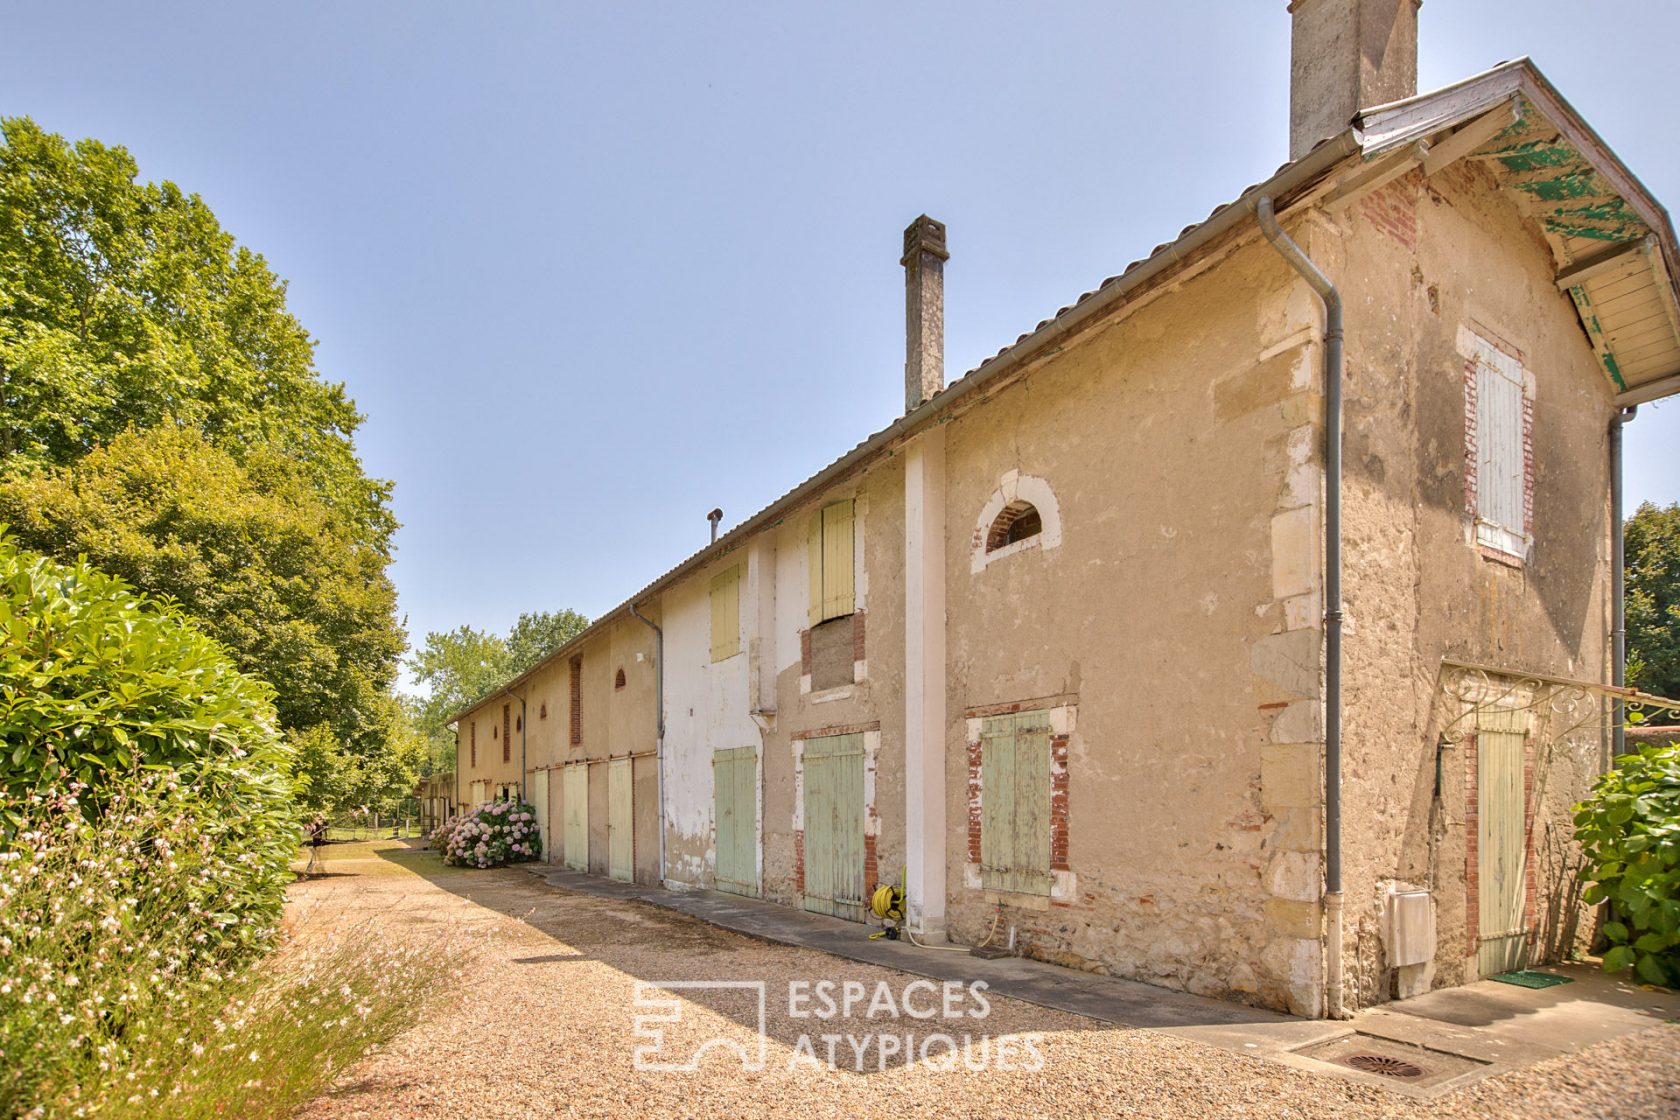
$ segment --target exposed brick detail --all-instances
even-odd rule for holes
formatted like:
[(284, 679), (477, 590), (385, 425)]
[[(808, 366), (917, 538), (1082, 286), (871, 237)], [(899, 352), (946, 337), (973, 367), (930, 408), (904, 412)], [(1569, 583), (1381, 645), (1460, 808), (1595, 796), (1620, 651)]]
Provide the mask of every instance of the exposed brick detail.
[(790, 737), (790, 741), (801, 741), (827, 737), (881, 731), (880, 720), (866, 723), (828, 726), (794, 733)]
[(570, 745), (578, 745), (582, 744), (581, 699), (582, 694), (581, 679), (582, 660), (580, 656), (572, 656), (569, 665), (570, 718)]
[(1468, 515), (1474, 519), (1478, 509), (1478, 484), (1479, 468), (1478, 445), (1478, 414), (1477, 359), (1473, 356), (1466, 361), (1464, 373), (1465, 404), (1464, 409), (1465, 439), (1465, 508)]
[(505, 703), (502, 707), (502, 761), (506, 763), (511, 761), (510, 704)]
[(470, 765), (475, 768), (477, 767), (476, 724), (476, 720), (469, 722)]
[(877, 836), (865, 833), (864, 842), (864, 859), (865, 907), (867, 908), (870, 895), (879, 884), (879, 878), (877, 854)]
[(852, 614), (853, 624), (853, 661), (866, 661), (865, 642), (865, 611), (857, 610)]
[(1014, 702), (977, 706), (964, 709), (964, 718), (979, 718), (1074, 705), (1078, 699), (1077, 694), (1069, 693)]
[(795, 890), (802, 895), (805, 889), (804, 830), (795, 830), (794, 835)]
[(1069, 845), (1069, 812), (1068, 735), (1055, 735), (1050, 740), (1050, 826), (1051, 830), (1050, 867), (1054, 870), (1070, 870), (1068, 859)]
[[(1477, 358), (1473, 355), (1466, 360), (1464, 376), (1465, 398), (1465, 482), (1464, 489), (1466, 514), (1474, 521), (1479, 512), (1479, 467)], [(1523, 534), (1531, 543), (1535, 537), (1534, 509), (1535, 505), (1534, 398), (1525, 381), (1522, 400), (1523, 510)], [(1524, 567), (1524, 558), (1476, 542), (1477, 551), (1484, 558), (1520, 569)], [(1521, 355), (1506, 346), (1500, 346), (1507, 353), (1521, 362)]]
[(1366, 195), (1360, 201), (1360, 215), (1373, 226), (1410, 251), (1415, 251), (1418, 243), (1418, 229), (1415, 200), (1412, 191), (1415, 172)]
[(968, 863), (979, 865), (981, 858), (982, 796), (981, 774), (982, 744), (978, 739), (967, 742), (968, 762), (967, 793), (968, 832)]

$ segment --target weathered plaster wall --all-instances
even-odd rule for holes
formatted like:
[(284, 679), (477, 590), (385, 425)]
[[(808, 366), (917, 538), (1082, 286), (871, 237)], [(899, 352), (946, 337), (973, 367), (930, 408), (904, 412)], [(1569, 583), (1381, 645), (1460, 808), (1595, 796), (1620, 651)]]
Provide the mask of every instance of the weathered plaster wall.
[[(1441, 658), (1572, 678), (1606, 679), (1609, 382), (1593, 357), (1569, 299), (1555, 288), (1553, 257), (1535, 229), (1475, 163), (1465, 161), (1426, 181), (1414, 173), (1357, 205), (1314, 241), (1314, 251), (1347, 291), (1348, 358), (1345, 509), (1347, 640), (1345, 807), (1349, 1002), (1363, 1005), (1389, 998), (1396, 978), (1383, 959), (1380, 934), (1381, 896), (1393, 885), (1434, 890), (1439, 943), (1435, 966), (1421, 983), (1441, 986), (1474, 979), (1475, 947), (1466, 941), (1466, 817), (1473, 752), (1461, 744), (1442, 749), (1440, 794), (1435, 790), (1436, 744), (1441, 728)], [(1533, 389), (1533, 549), (1521, 568), (1484, 557), (1472, 541), (1466, 495), (1464, 331), (1489, 333), (1522, 353)], [(1593, 719), (1561, 743), (1544, 728), (1530, 739), (1541, 955), (1554, 958), (1579, 931), (1568, 889), (1574, 858), (1568, 810), (1600, 766), (1604, 746), (1601, 722)]]
[[(716, 750), (761, 745), (760, 730), (750, 715), (753, 705), (749, 689), (750, 635), (756, 631), (756, 565), (749, 562), (749, 548), (741, 547), (662, 593), (666, 664), (666, 775), (667, 881), (672, 886), (711, 888), (715, 869), (714, 789), (712, 759)], [(740, 566), (739, 611), (740, 652), (721, 661), (712, 662), (710, 583), (715, 574)]]
[[(801, 906), (795, 828), (795, 739), (837, 729), (880, 730), (871, 824), (878, 879), (896, 881), (904, 859), (903, 710), (904, 679), (903, 584), (903, 471), (900, 459), (889, 455), (784, 519), (774, 533), (775, 627), (774, 649), (776, 713), (763, 742), (763, 894), (791, 906)], [(848, 497), (855, 498), (857, 553), (857, 608), (861, 615), (863, 678), (844, 688), (811, 693), (802, 689), (801, 634), (808, 626), (806, 607), (809, 596), (806, 532), (811, 513), (822, 504)]]
[[(1317, 708), (1319, 701), (1317, 362), (1314, 304), (1269, 247), (1250, 245), (1209, 271), (1054, 356), (985, 406), (963, 412), (947, 426), (948, 733), (946, 774), (951, 925), (961, 941), (984, 937), (998, 904), (1030, 954), (1060, 963), (1300, 1011), (1315, 1011), (1319, 984)], [(968, 717), (1043, 697), (1074, 710), (1068, 744), (1069, 877), (1059, 877), (1058, 897), (988, 894), (969, 863)], [(1059, 506), (1060, 542), (976, 565), (976, 517), (1016, 477), (1044, 480)]]

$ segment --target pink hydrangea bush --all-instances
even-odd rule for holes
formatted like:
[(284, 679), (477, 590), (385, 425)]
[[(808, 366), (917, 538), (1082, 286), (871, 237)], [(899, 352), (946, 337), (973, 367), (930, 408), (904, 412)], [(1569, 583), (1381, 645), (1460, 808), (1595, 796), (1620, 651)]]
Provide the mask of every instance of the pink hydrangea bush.
[(486, 868), (539, 859), (542, 853), (541, 838), (533, 806), (522, 801), (499, 800), (486, 803), (447, 822), (434, 832), (431, 843), (449, 865)]

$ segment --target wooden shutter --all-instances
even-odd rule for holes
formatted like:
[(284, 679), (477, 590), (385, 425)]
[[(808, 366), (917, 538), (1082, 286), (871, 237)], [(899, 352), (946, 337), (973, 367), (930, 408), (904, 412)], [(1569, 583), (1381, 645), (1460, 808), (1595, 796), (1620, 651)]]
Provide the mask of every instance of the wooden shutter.
[(856, 921), (863, 921), (867, 902), (865, 830), (865, 745), (861, 733), (808, 739), (802, 753), (804, 807), (804, 908)]
[(1521, 362), (1485, 342), (1478, 342), (1476, 371), (1477, 539), (1482, 544), (1519, 557), (1526, 551), (1524, 419), (1524, 374)]
[(751, 896), (757, 894), (757, 747), (741, 747), (714, 751), (715, 885), (718, 890)]
[(1037, 711), (987, 718), (982, 727), (982, 787), (981, 872), (985, 889), (1048, 895), (1053, 879), (1050, 873), (1050, 730), (1047, 712)]
[(855, 536), (854, 503), (850, 499), (823, 507), (813, 515), (808, 534), (808, 562), (810, 570), (809, 624), (813, 627), (829, 619), (847, 616), (855, 612)]
[(632, 760), (628, 757), (611, 760), (608, 766), (608, 792), (609, 876), (627, 882), (634, 879), (634, 809)]
[(717, 662), (740, 653), (739, 566), (735, 565), (713, 576), (710, 587), (711, 623), (711, 661)]

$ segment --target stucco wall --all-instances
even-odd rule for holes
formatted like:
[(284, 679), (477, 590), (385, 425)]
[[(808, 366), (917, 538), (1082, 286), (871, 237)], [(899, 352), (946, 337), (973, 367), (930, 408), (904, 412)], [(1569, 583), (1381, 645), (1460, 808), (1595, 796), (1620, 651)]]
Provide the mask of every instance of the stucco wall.
[[(1312, 309), (1270, 249), (1250, 246), (1209, 272), (1061, 352), (982, 407), (963, 412), (947, 426), (948, 729), (946, 783), (952, 927), (960, 940), (977, 941), (990, 928), (996, 903), (1031, 955), (1204, 993), (1306, 1010), (1316, 992), (1315, 855), (1298, 852), (1280, 869), (1276, 843), (1287, 827), (1297, 848), (1313, 848), (1316, 807), (1291, 812), (1262, 798), (1263, 750), (1272, 743), (1272, 722), (1293, 703), (1314, 708), (1318, 689), (1316, 613), (1290, 598), (1317, 593), (1313, 428), (1320, 406), (1315, 389)], [(970, 862), (967, 718), (980, 709), (1053, 697), (1076, 710), (1068, 763), (1071, 876), (1052, 898), (985, 893)], [(1059, 505), (1060, 541), (976, 566), (978, 521), (999, 488), (1042, 479)], [(1279, 529), (1278, 510), (1307, 509)], [(1279, 891), (1279, 874), (1300, 880)]]
[[(1609, 382), (1590, 350), (1570, 300), (1555, 287), (1553, 256), (1512, 199), (1468, 161), (1426, 181), (1414, 173), (1350, 210), (1340, 228), (1317, 239), (1314, 247), (1344, 286), (1349, 306), (1345, 510), (1347, 576), (1345, 854), (1350, 1002), (1362, 1005), (1390, 997), (1396, 978), (1383, 957), (1380, 933), (1381, 897), (1392, 886), (1434, 889), (1439, 943), (1435, 966), (1420, 982), (1437, 986), (1475, 979), (1475, 946), (1466, 941), (1466, 830), (1473, 751), (1460, 741), (1441, 749), (1441, 790), (1435, 788), (1437, 739), (1457, 710), (1442, 714), (1443, 657), (1525, 673), (1606, 680)], [(1473, 543), (1466, 498), (1465, 381), (1467, 330), (1489, 334), (1522, 353), (1533, 391), (1533, 550), (1520, 568), (1485, 557)], [(1589, 718), (1561, 743), (1552, 737), (1583, 717), (1590, 704), (1576, 713), (1550, 713), (1529, 740), (1540, 956), (1553, 960), (1581, 932), (1570, 900), (1574, 862), (1568, 810), (1603, 763), (1603, 721)]]

